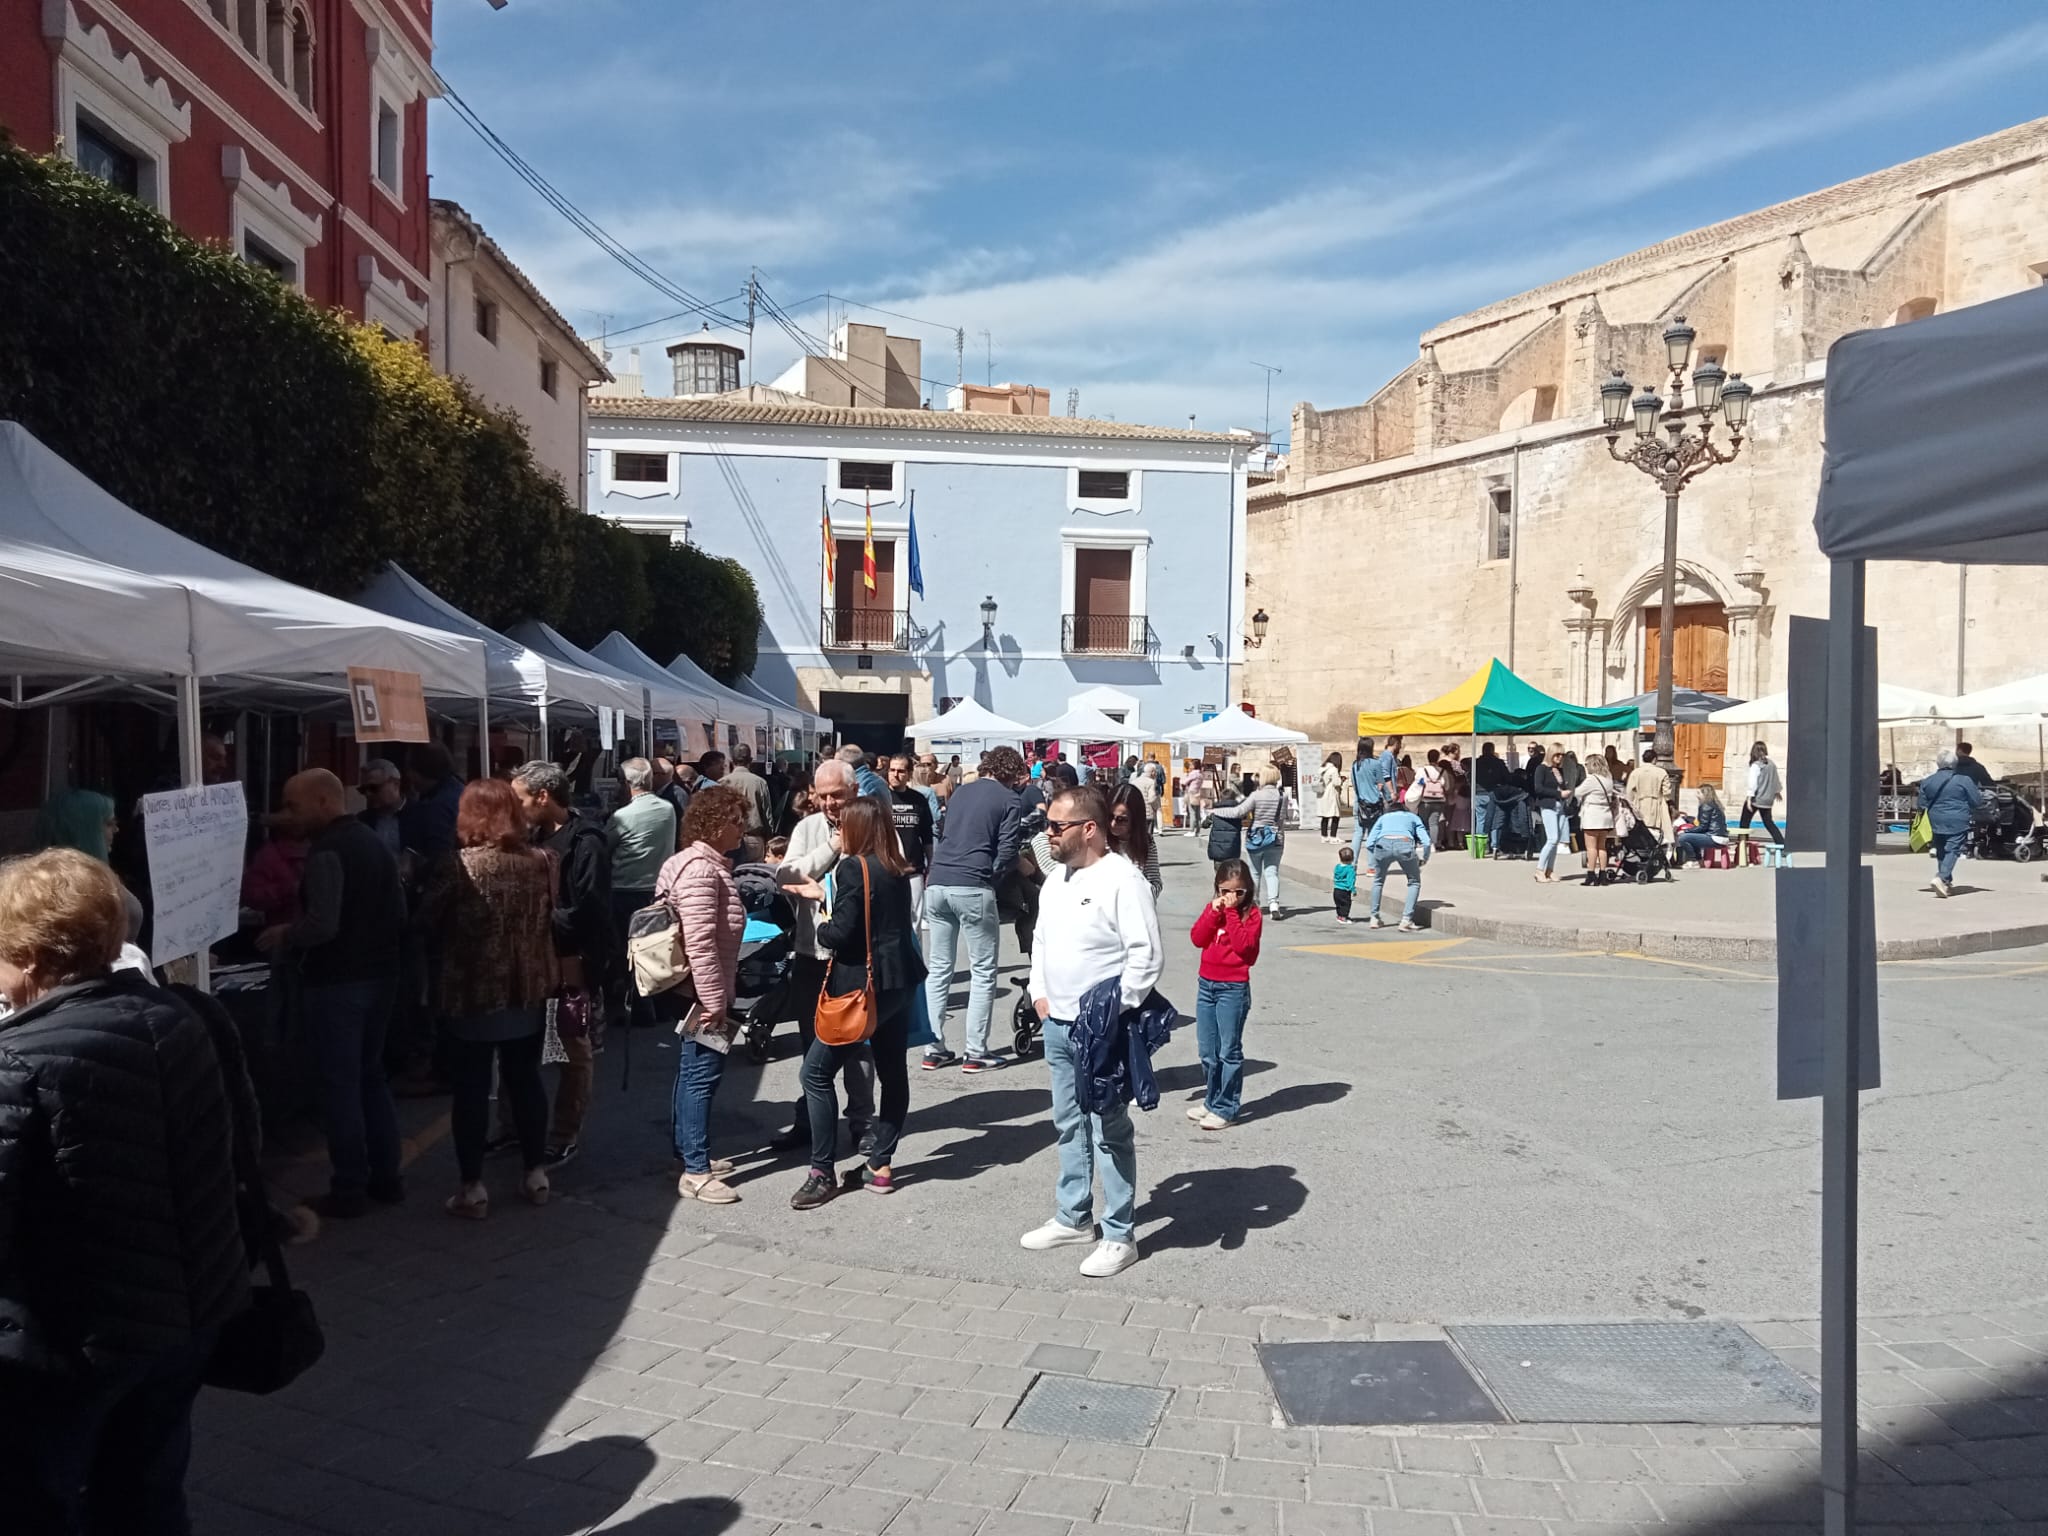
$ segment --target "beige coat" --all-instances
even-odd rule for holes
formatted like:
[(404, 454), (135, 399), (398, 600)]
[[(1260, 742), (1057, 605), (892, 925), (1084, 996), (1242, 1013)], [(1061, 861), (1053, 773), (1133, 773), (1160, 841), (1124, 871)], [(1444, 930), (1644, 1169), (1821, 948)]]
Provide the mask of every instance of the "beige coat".
[(1668, 802), (1669, 778), (1663, 767), (1653, 762), (1645, 762), (1637, 765), (1629, 774), (1625, 787), (1625, 792), (1638, 818), (1655, 833), (1661, 843), (1669, 844), (1673, 838), (1673, 822)]
[(1346, 776), (1341, 769), (1326, 762), (1319, 771), (1316, 782), (1318, 815), (1322, 817), (1337, 817), (1343, 813), (1342, 794)]

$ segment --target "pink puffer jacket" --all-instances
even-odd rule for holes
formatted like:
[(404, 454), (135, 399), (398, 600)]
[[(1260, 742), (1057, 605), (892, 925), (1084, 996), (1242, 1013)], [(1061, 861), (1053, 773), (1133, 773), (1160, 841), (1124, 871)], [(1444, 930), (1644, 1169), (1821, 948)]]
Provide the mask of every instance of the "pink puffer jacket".
[(723, 1019), (732, 1002), (737, 965), (745, 923), (745, 911), (725, 857), (706, 844), (697, 841), (670, 858), (661, 868), (655, 891), (656, 900), (668, 906), (677, 919), (691, 972), (691, 984), (704, 1018)]

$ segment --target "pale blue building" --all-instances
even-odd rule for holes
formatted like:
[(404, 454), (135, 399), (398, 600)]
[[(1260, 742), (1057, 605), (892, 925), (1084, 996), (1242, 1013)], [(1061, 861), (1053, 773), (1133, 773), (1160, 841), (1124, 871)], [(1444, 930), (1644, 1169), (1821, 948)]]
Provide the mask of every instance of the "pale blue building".
[[(756, 681), (830, 719), (848, 738), (878, 749), (900, 744), (904, 725), (964, 697), (1024, 723), (1052, 720), (1079, 696), (1159, 738), (1239, 699), (1246, 635), (1246, 465), (1252, 438), (1082, 419), (828, 405), (758, 389), (689, 397), (593, 396), (589, 416), (589, 508), (622, 524), (738, 559), (753, 573), (765, 611)], [(872, 517), (875, 590), (863, 582), (864, 541)], [(835, 568), (826, 575), (827, 518)]]

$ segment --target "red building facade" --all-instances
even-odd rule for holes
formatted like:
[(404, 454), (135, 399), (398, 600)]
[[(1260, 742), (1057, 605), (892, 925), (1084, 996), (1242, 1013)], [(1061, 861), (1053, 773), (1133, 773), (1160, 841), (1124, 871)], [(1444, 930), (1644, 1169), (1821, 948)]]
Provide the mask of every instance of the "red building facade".
[(0, 6), (0, 120), (20, 146), (38, 153), (55, 150), (159, 209), (183, 230), (270, 268), (314, 301), (408, 336), (427, 328), (430, 212), (426, 168), (427, 97), (433, 93), (431, 0), (9, 0)]

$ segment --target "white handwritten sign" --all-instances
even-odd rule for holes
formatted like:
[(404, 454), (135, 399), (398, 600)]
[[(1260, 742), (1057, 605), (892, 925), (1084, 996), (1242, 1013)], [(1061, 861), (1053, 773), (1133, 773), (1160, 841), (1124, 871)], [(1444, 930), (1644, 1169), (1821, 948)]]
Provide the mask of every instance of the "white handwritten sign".
[(158, 964), (197, 953), (213, 942), (237, 931), (247, 816), (243, 786), (231, 783), (148, 794), (143, 799), (144, 827), (154, 907), (152, 962)]

